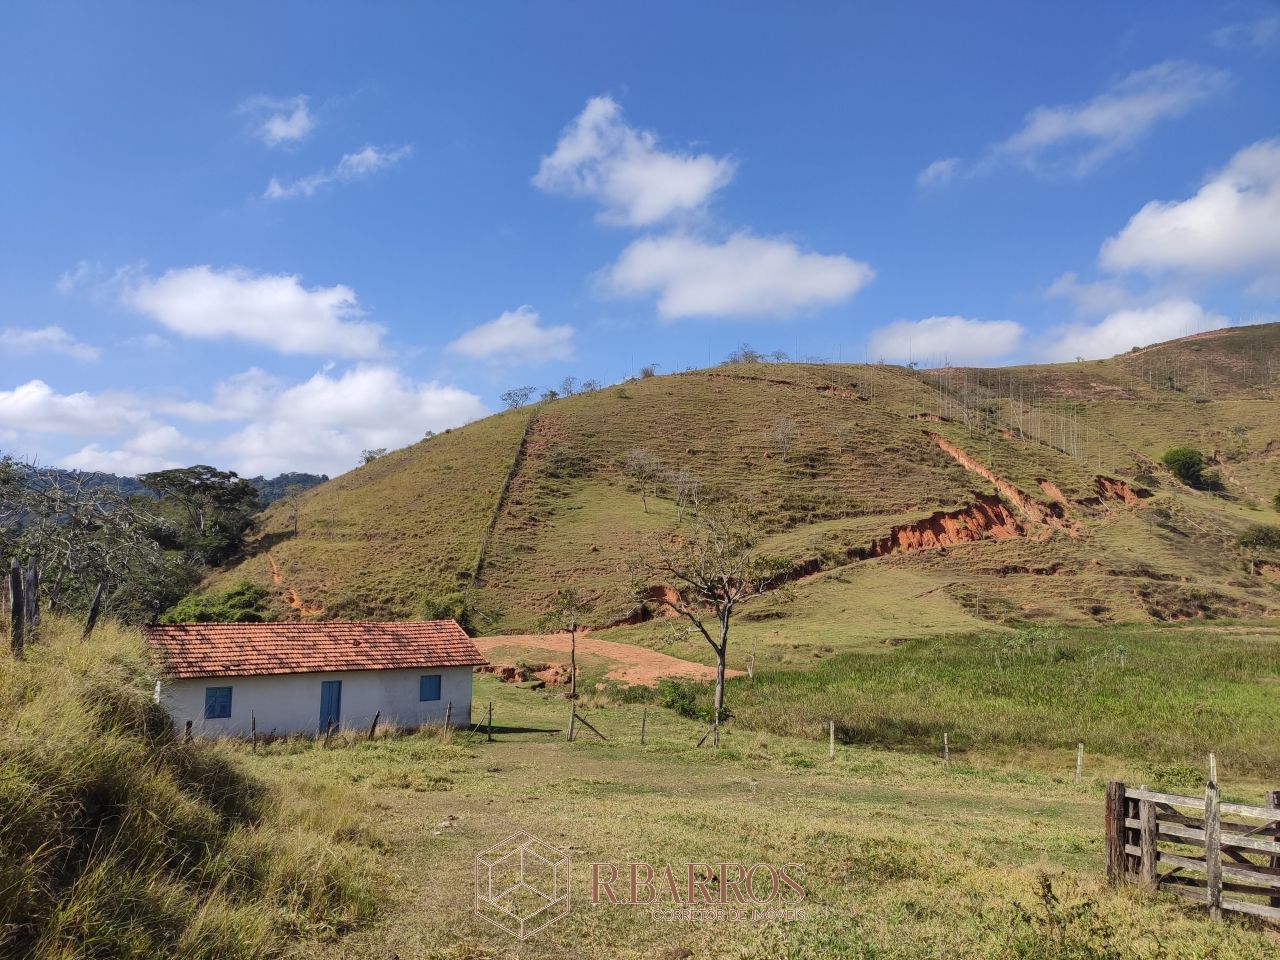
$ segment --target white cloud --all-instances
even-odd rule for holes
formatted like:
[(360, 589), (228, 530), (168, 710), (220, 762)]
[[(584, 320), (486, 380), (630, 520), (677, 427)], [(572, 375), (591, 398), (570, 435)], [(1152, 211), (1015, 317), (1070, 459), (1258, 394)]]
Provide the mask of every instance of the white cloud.
[(188, 456), (184, 461), (183, 457), (198, 446), (171, 425), (155, 423), (144, 428), (128, 439), (117, 449), (104, 448), (100, 443), (91, 443), (60, 460), (58, 465), (71, 469), (108, 472), (123, 475), (132, 475), (157, 470), (178, 467), (191, 462)]
[(602, 205), (601, 219), (607, 222), (635, 226), (647, 225), (703, 207), (713, 193), (730, 182), (736, 169), (733, 161), (704, 154), (669, 152), (658, 149), (656, 134), (626, 125), (619, 105), (609, 96), (591, 98), (577, 118), (566, 129), (552, 154), (543, 157), (533, 183), (544, 191), (594, 199)]
[(1263, 49), (1280, 39), (1280, 15), (1271, 15), (1249, 22), (1232, 24), (1213, 31), (1211, 36), (1215, 44), (1224, 49), (1247, 48)]
[(411, 146), (406, 145), (391, 149), (383, 149), (370, 145), (355, 153), (345, 154), (334, 168), (319, 171), (291, 182), (272, 178), (263, 194), (264, 198), (274, 200), (313, 196), (317, 192), (329, 186), (364, 179), (378, 172), (395, 166), (412, 153)]
[(123, 476), (135, 476), (139, 474), (184, 466), (183, 462), (125, 449), (107, 449), (97, 443), (92, 443), (60, 459), (57, 464), (63, 468), (92, 472), (112, 473)]
[(125, 302), (174, 331), (197, 339), (233, 338), (265, 345), (286, 354), (326, 354), (355, 357), (376, 355), (383, 328), (363, 320), (354, 290), (344, 285), (305, 289), (296, 275), (258, 274), (239, 268), (220, 270), (204, 265), (169, 271), (157, 279), (142, 278), (125, 291)]
[(472, 358), (510, 362), (542, 362), (550, 360), (570, 360), (574, 356), (572, 341), (574, 330), (570, 325), (540, 326), (540, 315), (530, 306), (524, 305), (513, 311), (506, 311), (494, 320), (473, 328), (448, 344), (447, 349)]
[(1140, 347), (1230, 325), (1231, 321), (1227, 317), (1206, 312), (1199, 304), (1184, 298), (1166, 300), (1149, 307), (1122, 310), (1112, 313), (1096, 324), (1075, 324), (1059, 329), (1043, 348), (1044, 359), (1054, 361), (1106, 358), (1126, 352), (1136, 346)]
[(1081, 281), (1075, 272), (1066, 272), (1054, 280), (1044, 292), (1047, 297), (1066, 300), (1073, 304), (1077, 312), (1084, 314), (1102, 314), (1134, 306), (1138, 300), (1134, 294), (1122, 284), (1111, 280), (1095, 281)]
[(945, 362), (967, 364), (994, 360), (1008, 355), (1018, 346), (1025, 330), (1020, 324), (1010, 321), (987, 321), (956, 316), (934, 316), (918, 321), (898, 321), (872, 331), (869, 347), (872, 356), (898, 362), (924, 360), (929, 363)]
[(917, 176), (917, 184), (922, 187), (928, 187), (942, 185), (950, 182), (956, 174), (961, 162), (960, 158), (950, 157), (937, 160), (931, 163)]
[(62, 354), (84, 361), (96, 361), (101, 354), (98, 348), (81, 342), (59, 326), (52, 325), (36, 329), (6, 328), (0, 331), (0, 350), (22, 353), (49, 352)]
[(657, 295), (659, 315), (668, 320), (692, 316), (749, 316), (786, 315), (808, 307), (844, 302), (872, 279), (874, 273), (868, 264), (843, 256), (804, 252), (789, 240), (756, 236), (742, 231), (720, 244), (678, 234), (643, 238), (630, 244), (602, 276), (606, 289), (618, 296)]
[(1226, 88), (1229, 74), (1183, 61), (1166, 61), (1128, 75), (1108, 91), (1082, 103), (1037, 107), (1028, 114), (1022, 127), (1010, 137), (992, 146), (982, 158), (970, 164), (952, 162), (954, 158), (934, 162), (918, 178), (923, 185), (944, 182), (963, 172), (970, 176), (988, 172), (1007, 164), (1015, 164), (1041, 176), (1084, 176), (1118, 152), (1130, 148), (1162, 120), (1177, 117)]
[(308, 109), (308, 98), (304, 94), (293, 97), (280, 99), (263, 96), (252, 97), (240, 105), (238, 112), (248, 115), (251, 120), (253, 134), (267, 146), (272, 148), (295, 143), (305, 138), (314, 127), (315, 121)]
[(55, 433), (87, 435), (116, 433), (148, 424), (148, 413), (139, 402), (126, 395), (81, 393), (57, 394), (45, 381), (34, 379), (7, 391), (0, 391), (0, 425), (25, 432)]
[[(246, 475), (272, 475), (289, 470), (342, 473), (354, 466), (362, 448), (396, 448), (421, 439), (426, 430), (441, 431), (487, 414), (480, 397), (461, 389), (432, 382), (413, 382), (389, 366), (364, 365), (337, 376), (323, 370), (304, 383), (286, 388), (276, 380), (268, 385), (260, 371), (254, 372), (252, 422), (219, 444), (219, 449), (231, 458), (233, 467)], [(231, 387), (232, 393), (244, 387), (243, 383)]]
[(1194, 196), (1182, 201), (1150, 202), (1139, 211), (1117, 235), (1105, 241), (1100, 252), (1100, 264), (1113, 270), (1184, 271), (1207, 274), (1231, 274), (1258, 271), (1265, 273), (1280, 271), (1280, 138), (1256, 143), (1238, 152), (1224, 169), (1212, 175)]

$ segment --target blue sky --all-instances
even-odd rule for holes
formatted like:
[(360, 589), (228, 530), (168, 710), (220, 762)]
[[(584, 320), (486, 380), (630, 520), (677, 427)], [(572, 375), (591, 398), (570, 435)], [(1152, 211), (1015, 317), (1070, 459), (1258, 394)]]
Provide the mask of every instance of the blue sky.
[(990, 364), (1100, 356), (1214, 326), (1276, 319), (1280, 305), (1280, 6), (1273, 3), (919, 4), (600, 3), (376, 4), (64, 4), (9, 3), (0, 14), (0, 286), (0, 448), (60, 465), (127, 473), (198, 461), (268, 476), (289, 469), (344, 472), (364, 447), (395, 447), (500, 408), (499, 394), (512, 385), (558, 386), (565, 375), (614, 382), (653, 362), (663, 373), (719, 361), (740, 342), (801, 357)]

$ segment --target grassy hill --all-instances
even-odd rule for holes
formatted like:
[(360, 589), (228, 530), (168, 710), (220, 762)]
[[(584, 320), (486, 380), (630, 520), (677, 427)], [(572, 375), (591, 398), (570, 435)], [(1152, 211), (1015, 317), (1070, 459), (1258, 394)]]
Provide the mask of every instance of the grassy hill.
[[(505, 633), (533, 627), (554, 590), (569, 581), (600, 593), (600, 626), (635, 612), (629, 562), (678, 521), (677, 483), (663, 479), (645, 509), (626, 462), (634, 449), (660, 457), (668, 477), (681, 469), (698, 478), (704, 496), (745, 498), (760, 510), (769, 550), (796, 565), (794, 589), (760, 604), (742, 626), (739, 656), (761, 652), (784, 664), (870, 642), (1028, 622), (1089, 624), (1198, 617), (1259, 617), (1280, 614), (1280, 580), (1250, 571), (1233, 541), (1251, 523), (1280, 521), (1269, 502), (1280, 482), (1280, 323), (1201, 334), (1102, 361), (1009, 368), (920, 371), (887, 365), (738, 364), (640, 380), (494, 416), (395, 452), (306, 493), (295, 533), (286, 507), (268, 509), (249, 557), (208, 584), (215, 591), (246, 578), (272, 590), (282, 616), (410, 618), (465, 599), (480, 630)], [(1214, 494), (1188, 489), (1157, 464), (1163, 451), (1179, 444), (1200, 447), (1223, 476), (1224, 491)], [(611, 631), (614, 638), (650, 644), (668, 640), (661, 621)], [(968, 526), (974, 542), (952, 542), (956, 526)], [(681, 655), (704, 656), (692, 642)]]

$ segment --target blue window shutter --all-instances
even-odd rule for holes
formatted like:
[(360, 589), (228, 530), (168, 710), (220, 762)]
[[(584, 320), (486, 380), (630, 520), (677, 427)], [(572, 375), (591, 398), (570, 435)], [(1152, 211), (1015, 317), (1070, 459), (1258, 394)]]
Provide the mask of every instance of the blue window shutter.
[(437, 701), (441, 699), (441, 675), (423, 675), (420, 679), (420, 701)]
[(205, 719), (222, 719), (231, 717), (232, 693), (232, 687), (227, 686), (223, 687), (207, 687), (205, 693)]

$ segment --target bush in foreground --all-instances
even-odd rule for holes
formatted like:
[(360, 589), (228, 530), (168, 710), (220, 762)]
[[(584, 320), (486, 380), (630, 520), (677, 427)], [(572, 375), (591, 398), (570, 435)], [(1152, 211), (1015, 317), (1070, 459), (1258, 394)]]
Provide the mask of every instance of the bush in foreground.
[(244, 771), (232, 751), (212, 743), (181, 743), (164, 711), (153, 700), (138, 634), (107, 625), (91, 643), (78, 644), (75, 624), (46, 620), (44, 635), (21, 662), (0, 654), (0, 659), (0, 829), (0, 956), (43, 958), (102, 957), (271, 957), (283, 954), (287, 939), (336, 933), (370, 918), (375, 910), (362, 879), (359, 849), (321, 833), (286, 827), (267, 788)]

